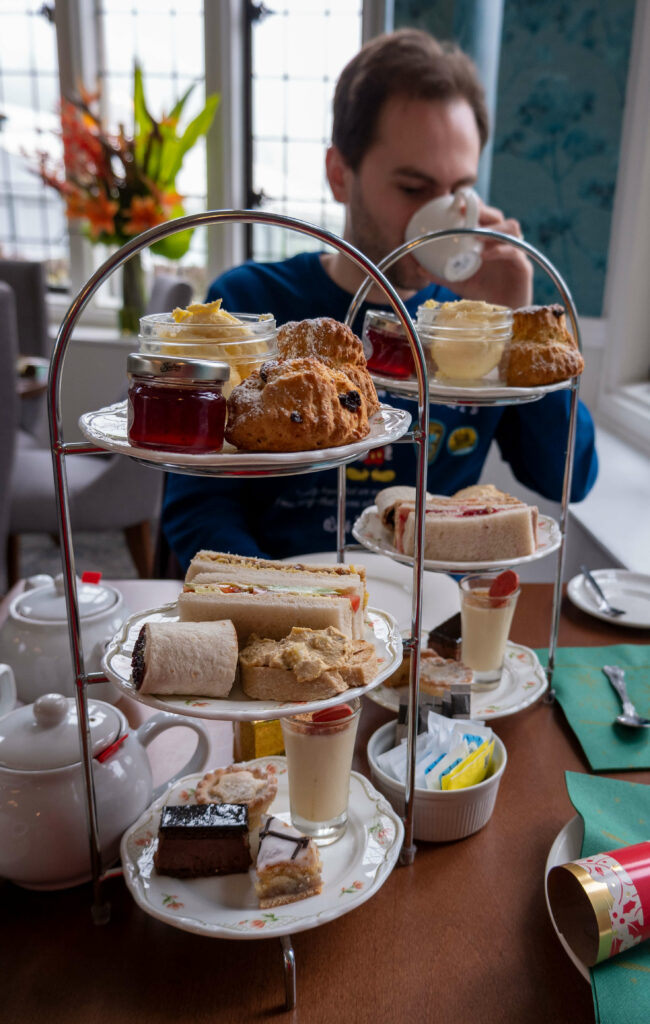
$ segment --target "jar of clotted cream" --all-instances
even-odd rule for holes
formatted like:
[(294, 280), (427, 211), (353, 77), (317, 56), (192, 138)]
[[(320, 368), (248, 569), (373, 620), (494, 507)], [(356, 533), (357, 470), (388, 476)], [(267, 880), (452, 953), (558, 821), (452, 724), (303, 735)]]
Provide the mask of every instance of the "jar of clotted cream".
[(203, 454), (221, 451), (223, 446), (227, 404), (223, 389), (231, 374), (227, 363), (206, 360), (148, 355), (133, 353), (127, 357), (128, 393), (128, 441), (135, 446), (191, 454)]
[(418, 307), (416, 325), (419, 338), (434, 367), (434, 380), (444, 384), (473, 387), (505, 385), (512, 330), (513, 314), (510, 308), (481, 301), (460, 299), (456, 301), (441, 303), (431, 300)]

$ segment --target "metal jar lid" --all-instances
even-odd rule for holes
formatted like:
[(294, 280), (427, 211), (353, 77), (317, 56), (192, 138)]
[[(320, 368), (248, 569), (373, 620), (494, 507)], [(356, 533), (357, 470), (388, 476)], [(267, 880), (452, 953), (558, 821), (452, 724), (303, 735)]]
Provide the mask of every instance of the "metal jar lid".
[(369, 328), (386, 332), (392, 334), (405, 336), (405, 331), (402, 323), (395, 313), (377, 309), (368, 309), (365, 315), (364, 324), (364, 331)]
[(127, 373), (139, 377), (144, 377), (166, 381), (202, 381), (225, 382), (229, 380), (230, 374), (230, 367), (228, 363), (202, 359), (151, 355), (144, 355), (140, 353), (130, 353), (127, 358)]

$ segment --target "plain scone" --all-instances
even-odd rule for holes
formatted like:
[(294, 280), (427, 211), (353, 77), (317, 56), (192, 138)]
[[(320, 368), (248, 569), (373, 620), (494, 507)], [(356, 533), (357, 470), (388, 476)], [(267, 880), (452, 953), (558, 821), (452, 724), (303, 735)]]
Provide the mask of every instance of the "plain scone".
[(573, 336), (567, 327), (564, 308), (558, 304), (524, 307), (513, 311), (513, 324), (506, 381), (509, 386), (531, 387), (551, 384), (563, 381), (582, 373), (584, 366), (584, 360)]
[(368, 371), (361, 341), (348, 325), (327, 317), (299, 321), (290, 321), (281, 326), (278, 331), (278, 351), (283, 359), (315, 357), (329, 367), (344, 372), (364, 397), (369, 417), (379, 410), (379, 402), (374, 384)]

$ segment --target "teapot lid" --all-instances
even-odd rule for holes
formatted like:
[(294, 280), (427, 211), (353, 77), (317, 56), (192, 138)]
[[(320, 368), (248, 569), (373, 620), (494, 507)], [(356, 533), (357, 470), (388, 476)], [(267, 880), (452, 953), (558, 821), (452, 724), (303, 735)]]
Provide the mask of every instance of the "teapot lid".
[[(30, 621), (50, 624), (67, 622), (67, 610), (63, 573), (54, 578), (43, 576), (34, 577), (35, 588), (28, 579), (26, 590), (15, 599), (11, 608), (12, 614)], [(77, 580), (77, 596), (79, 615), (82, 620), (109, 611), (115, 607), (120, 599), (119, 592), (113, 588), (99, 583), (100, 574), (84, 573), (81, 580)], [(89, 577), (97, 577), (97, 582), (87, 581)]]
[[(54, 693), (41, 695), (33, 704), (24, 706), (12, 712), (0, 720), (0, 767), (21, 771), (40, 771), (60, 768), (81, 762), (81, 751), (76, 700)], [(88, 701), (91, 750), (93, 758), (117, 739), (121, 729), (121, 716), (112, 706), (100, 701)]]

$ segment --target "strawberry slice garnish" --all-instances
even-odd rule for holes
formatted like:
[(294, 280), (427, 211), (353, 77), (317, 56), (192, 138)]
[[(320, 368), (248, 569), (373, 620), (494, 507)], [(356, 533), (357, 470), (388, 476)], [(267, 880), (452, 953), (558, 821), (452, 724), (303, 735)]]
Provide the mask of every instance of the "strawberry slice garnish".
[(312, 714), (312, 722), (318, 724), (323, 724), (347, 718), (353, 714), (352, 708), (348, 704), (343, 704), (336, 707), (322, 709), (317, 711)]
[(510, 569), (504, 571), (494, 578), (489, 589), (489, 596), (492, 598), (503, 598), (507, 597), (516, 591), (519, 585), (519, 578), (517, 573)]

